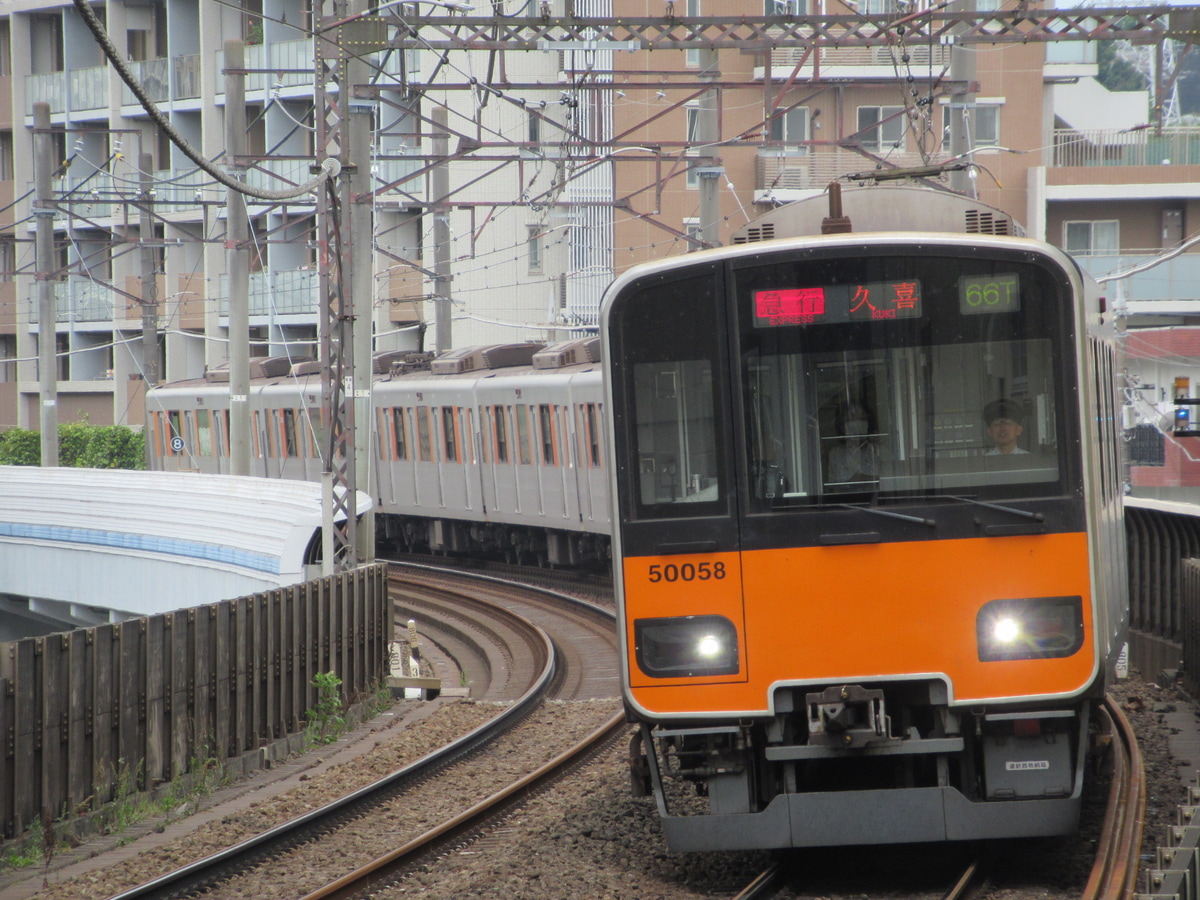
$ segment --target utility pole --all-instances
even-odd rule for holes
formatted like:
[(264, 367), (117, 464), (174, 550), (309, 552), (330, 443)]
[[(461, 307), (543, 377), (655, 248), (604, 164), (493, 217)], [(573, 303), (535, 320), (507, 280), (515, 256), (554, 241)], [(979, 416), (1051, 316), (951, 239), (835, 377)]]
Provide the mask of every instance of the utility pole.
[(147, 153), (140, 153), (139, 158), (141, 201), (139, 206), (140, 266), (142, 325), (142, 371), (147, 391), (157, 385), (160, 379), (159, 370), (158, 300), (157, 283), (158, 256), (153, 239), (152, 205), (154, 196), (153, 183), (153, 157)]
[[(230, 392), (230, 472), (235, 475), (250, 475), (249, 348), (249, 250), (248, 246), (249, 228), (244, 194), (227, 187), (226, 198), (226, 239), (229, 304), (228, 354)], [(226, 171), (233, 178), (244, 181), (244, 166), (238, 161), (245, 153), (246, 128), (244, 44), (241, 40), (231, 39), (225, 42), (226, 88), (225, 121), (226, 149)]]
[(53, 274), (57, 268), (54, 252), (54, 206), (51, 180), (54, 167), (54, 143), (51, 131), (49, 104), (39, 101), (33, 106), (34, 119), (35, 216), (36, 220), (35, 257), (39, 319), (38, 332), (38, 377), (39, 381), (41, 466), (57, 468), (59, 449), (57, 399), (56, 313)]
[(449, 165), (447, 159), (449, 147), (448, 121), (447, 110), (439, 106), (432, 110), (431, 117), (433, 125), (432, 148), (436, 161), (430, 175), (430, 184), (433, 221), (435, 289), (434, 309), (435, 313), (435, 350), (440, 353), (452, 348), (451, 299), (451, 274), (449, 208), (447, 201), (449, 193)]
[[(717, 90), (709, 87), (700, 98), (698, 111), (697, 136), (702, 145), (701, 158), (698, 164), (700, 203), (700, 236), (708, 247), (720, 246), (720, 181), (725, 171), (716, 152), (720, 137)], [(700, 82), (713, 82), (719, 78), (717, 51), (709, 47), (699, 50), (700, 71), (699, 78)]]

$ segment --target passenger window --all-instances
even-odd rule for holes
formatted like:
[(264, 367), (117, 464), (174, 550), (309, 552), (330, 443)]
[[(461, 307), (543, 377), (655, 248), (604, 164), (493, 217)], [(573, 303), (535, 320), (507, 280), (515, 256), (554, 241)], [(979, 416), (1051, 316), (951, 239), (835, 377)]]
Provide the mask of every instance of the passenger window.
[(456, 424), (453, 407), (442, 407), (442, 426), (446, 461), (455, 463), (460, 462), (459, 455)]
[(392, 416), (393, 438), (395, 459), (401, 461), (408, 460), (408, 450), (406, 429), (405, 412), (403, 408), (395, 408), (391, 409)]
[(531, 430), (529, 418), (529, 408), (525, 406), (518, 406), (514, 408), (516, 419), (519, 460), (520, 464), (525, 465), (532, 464), (533, 459), (531, 439)]
[(418, 449), (419, 459), (424, 462), (433, 461), (431, 437), (430, 416), (430, 408), (420, 407), (416, 409), (418, 440)]
[(493, 406), (492, 411), (494, 426), (496, 457), (498, 463), (509, 463), (509, 457), (507, 431), (507, 418), (505, 406)]
[(200, 456), (213, 456), (211, 425), (211, 414), (209, 410), (197, 410), (197, 451)]
[(553, 422), (550, 406), (542, 403), (539, 407), (539, 417), (542, 453), (542, 461), (544, 465), (555, 465)]
[(299, 458), (300, 454), (296, 436), (296, 415), (294, 409), (286, 409), (282, 411), (283, 415), (283, 435), (285, 455), (290, 458)]

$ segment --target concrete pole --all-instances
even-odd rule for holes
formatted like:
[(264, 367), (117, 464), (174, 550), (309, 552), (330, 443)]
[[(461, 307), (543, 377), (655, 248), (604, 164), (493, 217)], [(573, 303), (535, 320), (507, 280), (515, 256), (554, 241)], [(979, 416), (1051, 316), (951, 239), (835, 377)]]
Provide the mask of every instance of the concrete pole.
[(143, 152), (139, 157), (141, 196), (139, 215), (141, 298), (142, 306), (142, 370), (147, 390), (157, 386), (160, 380), (159, 365), (159, 354), (157, 275), (158, 255), (152, 242), (154, 235), (152, 214), (153, 194), (153, 156)]
[[(973, 142), (969, 130), (974, 128), (974, 84), (976, 77), (976, 59), (974, 49), (956, 40), (951, 46), (950, 80), (953, 86), (948, 112), (950, 116), (950, 157), (956, 160), (971, 149)], [(975, 183), (966, 170), (950, 171), (949, 184), (952, 190), (974, 196)], [(975, 0), (964, 0), (960, 8), (964, 12), (974, 12), (976, 7)]]
[(449, 142), (446, 108), (439, 107), (432, 110), (433, 130), (433, 155), (441, 160), (431, 172), (430, 181), (433, 204), (431, 208), (434, 218), (433, 235), (434, 239), (435, 305), (435, 350), (440, 353), (452, 348), (451, 303), (451, 250), (450, 243), (449, 206), (446, 201), (449, 195), (449, 169), (447, 159)]
[[(249, 391), (249, 251), (248, 247), (249, 227), (244, 195), (234, 189), (227, 189), (226, 198), (227, 220), (227, 271), (229, 290), (229, 345), (228, 350), (230, 389), (230, 472), (235, 475), (251, 475)], [(231, 38), (225, 42), (226, 86), (225, 121), (227, 174), (242, 180), (244, 172), (237, 158), (245, 154), (246, 138), (245, 77), (244, 70), (244, 43)]]
[[(700, 236), (710, 247), (720, 246), (720, 188), (724, 170), (721, 166), (716, 145), (720, 142), (717, 92), (715, 88), (710, 88), (700, 98), (698, 109), (697, 136), (704, 146), (697, 164), (699, 168)], [(702, 82), (713, 82), (719, 77), (717, 52), (709, 47), (699, 50), (700, 69), (698, 78)]]
[(49, 105), (43, 102), (34, 103), (34, 149), (35, 193), (34, 212), (36, 220), (35, 253), (38, 306), (38, 375), (39, 385), (41, 466), (57, 468), (59, 448), (58, 434), (55, 282), (50, 279), (57, 268), (54, 250), (53, 194), (51, 180), (55, 164)]

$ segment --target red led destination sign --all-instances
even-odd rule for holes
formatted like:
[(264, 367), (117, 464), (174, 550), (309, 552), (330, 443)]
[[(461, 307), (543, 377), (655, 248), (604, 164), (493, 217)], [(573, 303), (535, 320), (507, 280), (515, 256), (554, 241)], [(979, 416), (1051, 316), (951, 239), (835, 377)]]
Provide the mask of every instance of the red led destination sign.
[(770, 290), (753, 292), (755, 325), (761, 328), (856, 321), (881, 321), (903, 318), (915, 318), (921, 315), (920, 281), (913, 280)]

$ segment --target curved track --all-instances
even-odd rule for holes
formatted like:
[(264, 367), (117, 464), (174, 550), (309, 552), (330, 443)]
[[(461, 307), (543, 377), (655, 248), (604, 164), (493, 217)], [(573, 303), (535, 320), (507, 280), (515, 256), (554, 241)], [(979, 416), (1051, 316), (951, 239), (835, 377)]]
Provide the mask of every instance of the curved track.
[[(422, 781), (520, 722), (549, 694), (555, 685), (564, 682), (563, 665), (548, 634), (516, 614), (482, 598), (461, 593), (457, 601), (460, 606), (459, 620), (442, 633), (456, 631), (464, 645), (473, 645), (478, 657), (489, 660), (488, 692), (495, 696), (521, 697), (493, 720), (437, 752), (349, 795), (216, 854), (118, 895), (121, 900), (150, 897), (200, 896), (210, 890), (253, 871), (260, 880), (265, 867), (272, 865), (288, 866), (287, 855), (296, 846), (329, 840), (337, 855), (338, 830), (354, 820), (373, 815)], [(434, 605), (446, 603), (448, 591), (410, 587), (413, 598)], [(620, 725), (620, 718), (610, 721), (603, 731)]]

